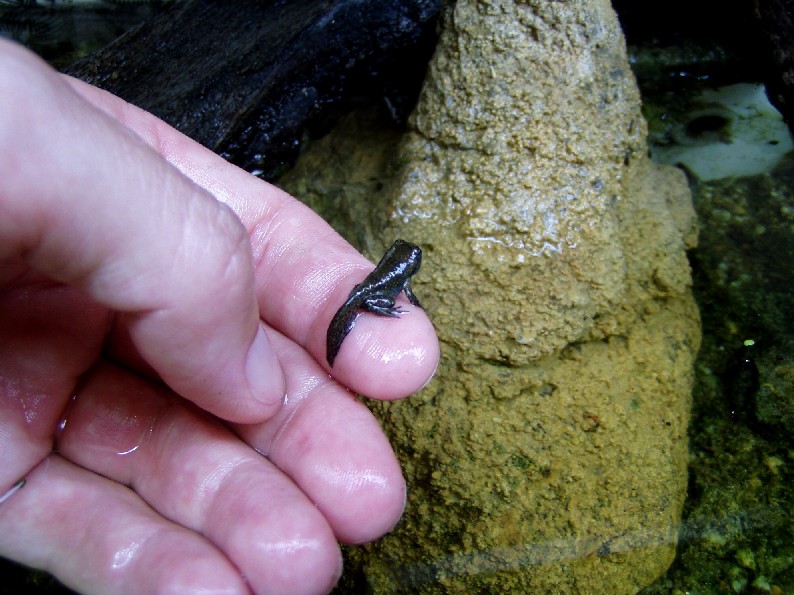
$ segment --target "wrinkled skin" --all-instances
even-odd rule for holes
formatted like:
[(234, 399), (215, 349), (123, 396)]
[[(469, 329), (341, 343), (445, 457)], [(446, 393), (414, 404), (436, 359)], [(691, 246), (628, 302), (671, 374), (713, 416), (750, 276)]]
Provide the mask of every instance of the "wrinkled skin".
[(363, 317), (331, 372), (325, 360), (325, 332), (337, 307), (373, 267), (312, 212), (286, 194), (232, 166), (148, 114), (108, 94), (58, 74), (22, 48), (0, 40), (0, 464), (0, 498), (25, 477), (25, 485), (0, 503), (0, 555), (49, 571), (80, 592), (322, 592), (331, 589), (342, 569), (338, 542), (359, 543), (379, 538), (400, 518), (406, 491), (398, 464), (376, 421), (348, 389), (379, 399), (402, 399), (428, 382), (438, 362), (438, 341), (422, 310), (403, 320), (398, 334), (380, 317)]

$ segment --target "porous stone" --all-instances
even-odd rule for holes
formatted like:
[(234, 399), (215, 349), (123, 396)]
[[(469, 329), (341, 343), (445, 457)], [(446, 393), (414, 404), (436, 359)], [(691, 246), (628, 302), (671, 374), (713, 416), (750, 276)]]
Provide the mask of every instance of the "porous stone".
[(547, 1), (461, 0), (446, 9), (439, 45), (412, 121), (412, 131), (401, 139), (383, 131), (366, 135), (366, 120), (352, 118), (305, 157), (283, 184), (332, 219), (348, 237), (376, 258), (397, 236), (422, 245), (426, 258), (413, 286), (436, 326), (442, 345), (442, 362), (432, 384), (405, 401), (372, 405), (393, 443), (408, 479), (409, 497), (404, 520), (383, 540), (349, 554), (348, 586), (362, 580), (372, 591), (632, 593), (658, 577), (672, 561), (686, 484), (687, 441), (693, 360), (699, 344), (699, 317), (691, 294), (686, 249), (695, 245), (698, 230), (683, 173), (648, 161), (640, 102), (615, 16), (607, 0)]

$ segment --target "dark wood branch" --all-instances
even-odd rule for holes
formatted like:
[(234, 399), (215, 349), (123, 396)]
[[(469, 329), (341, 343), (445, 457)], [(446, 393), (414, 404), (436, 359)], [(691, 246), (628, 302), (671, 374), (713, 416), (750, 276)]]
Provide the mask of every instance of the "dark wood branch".
[[(421, 79), (425, 66), (413, 49), (432, 35), (441, 0), (285, 0), (266, 2), (250, 0), (190, 0), (119, 38), (115, 43), (65, 69), (70, 74), (103, 88), (152, 113), (242, 167), (271, 179), (295, 159), (306, 127), (323, 119), (367, 85), (361, 82), (386, 68), (400, 56), (401, 70), (414, 69)], [(430, 59), (426, 43), (424, 59)]]

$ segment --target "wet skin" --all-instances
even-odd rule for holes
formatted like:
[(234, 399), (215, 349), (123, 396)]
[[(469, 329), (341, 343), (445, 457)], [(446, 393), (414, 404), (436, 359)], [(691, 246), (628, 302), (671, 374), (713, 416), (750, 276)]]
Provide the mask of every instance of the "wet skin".
[(422, 252), (418, 246), (402, 240), (397, 240), (386, 252), (374, 270), (359, 284), (355, 286), (345, 302), (335, 315), (329, 326), (327, 334), (327, 360), (331, 368), (345, 338), (353, 328), (361, 310), (383, 316), (397, 317), (404, 311), (395, 306), (395, 299), (402, 290), (412, 305), (422, 308), (411, 289), (411, 278), (420, 268)]

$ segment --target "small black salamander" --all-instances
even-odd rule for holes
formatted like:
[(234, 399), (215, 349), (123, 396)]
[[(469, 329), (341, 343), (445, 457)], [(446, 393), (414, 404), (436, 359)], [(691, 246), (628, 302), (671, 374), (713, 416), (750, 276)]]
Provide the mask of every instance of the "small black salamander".
[(331, 368), (345, 338), (353, 328), (360, 310), (384, 316), (396, 317), (404, 311), (395, 306), (395, 298), (403, 290), (411, 304), (421, 308), (420, 303), (411, 290), (411, 277), (420, 269), (422, 252), (418, 246), (402, 240), (396, 240), (386, 252), (374, 270), (359, 284), (355, 286), (342, 306), (336, 313), (329, 326), (327, 334), (327, 360)]

